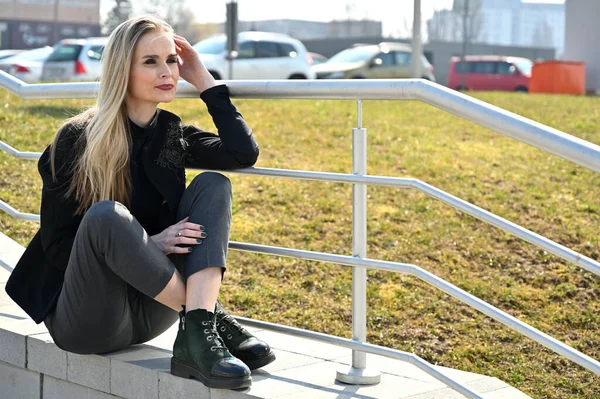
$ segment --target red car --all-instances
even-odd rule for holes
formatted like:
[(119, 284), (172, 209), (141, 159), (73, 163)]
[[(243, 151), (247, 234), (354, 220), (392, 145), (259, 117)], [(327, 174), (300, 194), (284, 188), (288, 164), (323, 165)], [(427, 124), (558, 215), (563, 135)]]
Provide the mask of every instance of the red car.
[(464, 62), (460, 57), (452, 57), (448, 77), (448, 87), (457, 90), (481, 90), (520, 91), (527, 92), (529, 89), (529, 84), (533, 62), (529, 59), (517, 57), (493, 56), (467, 56)]

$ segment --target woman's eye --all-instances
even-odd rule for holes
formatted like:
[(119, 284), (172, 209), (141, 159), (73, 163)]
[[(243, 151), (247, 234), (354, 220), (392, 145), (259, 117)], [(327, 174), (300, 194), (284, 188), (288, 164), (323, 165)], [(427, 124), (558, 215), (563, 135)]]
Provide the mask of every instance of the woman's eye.
[(172, 58), (170, 59), (168, 59), (167, 62), (170, 63), (176, 63), (177, 61), (176, 59)]
[(143, 64), (155, 64), (155, 61), (153, 59), (149, 59)]

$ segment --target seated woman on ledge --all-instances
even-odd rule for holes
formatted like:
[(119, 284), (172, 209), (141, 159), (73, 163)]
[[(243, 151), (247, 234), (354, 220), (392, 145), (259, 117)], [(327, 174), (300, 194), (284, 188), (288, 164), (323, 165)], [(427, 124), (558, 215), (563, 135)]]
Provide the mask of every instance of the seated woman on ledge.
[[(225, 268), (230, 230), (232, 193), (229, 179), (219, 173), (209, 172), (199, 174), (186, 189), (185, 167), (226, 170), (253, 166), (258, 156), (258, 146), (244, 120), (232, 103), (226, 85), (217, 85), (190, 44), (162, 20), (149, 16), (127, 20), (113, 31), (103, 54), (102, 76), (96, 106), (71, 119), (59, 129), (53, 142), (42, 155), (38, 167), (43, 181), (40, 228), (13, 272), (5, 290), (37, 323), (44, 322), (57, 345), (67, 351), (84, 354), (111, 352), (153, 339), (171, 326), (180, 318), (178, 335), (174, 343), (171, 373), (186, 378), (195, 377), (209, 387), (236, 389), (251, 385), (250, 371), (272, 362), (276, 357), (267, 344), (250, 334), (225, 311), (217, 299)], [(195, 86), (206, 105), (219, 134), (208, 133), (194, 126), (185, 126), (177, 115), (157, 108), (158, 103), (173, 101), (179, 76)]]

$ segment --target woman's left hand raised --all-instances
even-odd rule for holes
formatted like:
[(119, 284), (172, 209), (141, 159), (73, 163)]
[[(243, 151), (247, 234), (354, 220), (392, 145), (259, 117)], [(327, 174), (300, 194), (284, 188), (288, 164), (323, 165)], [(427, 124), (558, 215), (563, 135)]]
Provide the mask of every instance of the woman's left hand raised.
[(192, 84), (201, 92), (216, 85), (215, 79), (213, 77), (208, 71), (202, 62), (198, 53), (184, 37), (174, 34), (174, 39), (177, 55), (178, 53), (179, 59), (178, 64), (180, 77)]

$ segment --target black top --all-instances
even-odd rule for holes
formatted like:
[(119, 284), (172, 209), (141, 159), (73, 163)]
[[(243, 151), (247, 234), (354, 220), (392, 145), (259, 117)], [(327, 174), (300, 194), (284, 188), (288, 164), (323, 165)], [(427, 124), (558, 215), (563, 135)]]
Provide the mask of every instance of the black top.
[[(152, 230), (160, 232), (176, 222), (177, 210), (185, 188), (185, 168), (228, 170), (253, 166), (258, 157), (259, 150), (251, 131), (240, 114), (230, 100), (228, 88), (223, 84), (203, 91), (200, 96), (205, 103), (219, 134), (204, 131), (192, 125), (184, 125), (178, 116), (159, 108), (148, 130), (144, 127), (141, 134), (132, 141), (137, 149), (132, 157), (136, 162), (132, 171), (134, 182), (133, 214), (142, 219)], [(11, 274), (5, 288), (9, 296), (39, 324), (54, 308), (61, 290), (72, 247), (82, 216), (74, 213), (80, 204), (72, 197), (65, 196), (73, 177), (73, 168), (83, 148), (85, 126), (70, 123), (61, 127), (55, 155), (56, 181), (51, 174), (49, 146), (38, 160), (38, 169), (43, 183), (41, 196), (40, 227)], [(159, 196), (162, 200), (158, 209), (156, 200)]]
[(158, 110), (147, 126), (141, 127), (129, 119), (129, 126), (132, 142), (130, 154), (130, 170), (132, 191), (130, 201), (130, 211), (150, 236), (160, 233), (159, 219), (158, 217), (163, 199), (160, 193), (151, 182), (143, 165), (143, 154), (147, 149), (147, 145), (154, 134), (161, 134), (157, 131)]

